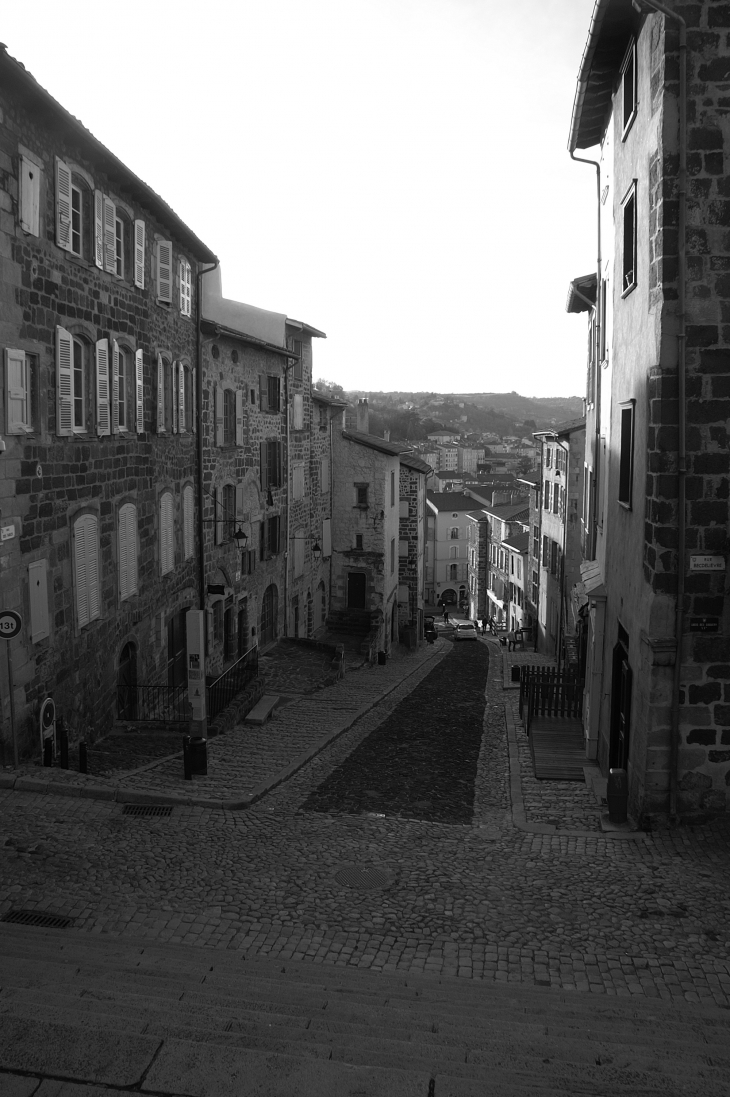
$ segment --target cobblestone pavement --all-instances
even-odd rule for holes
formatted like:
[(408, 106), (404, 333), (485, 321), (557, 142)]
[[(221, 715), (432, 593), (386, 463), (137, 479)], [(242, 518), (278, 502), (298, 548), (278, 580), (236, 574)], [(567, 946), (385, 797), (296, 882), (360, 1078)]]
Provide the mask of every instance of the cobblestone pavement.
[[(37, 908), (71, 915), (78, 931), (207, 945), (258, 955), (392, 971), (423, 971), (613, 995), (640, 995), (730, 1006), (730, 892), (730, 819), (700, 828), (656, 832), (627, 842), (570, 823), (552, 833), (534, 833), (513, 823), (502, 672), (498, 659), (491, 659), (471, 825), (450, 825), (376, 812), (357, 815), (303, 810), (304, 802), (413, 691), (434, 664), (427, 658), (414, 673), (288, 780), (245, 812), (176, 806), (169, 818), (133, 818), (112, 802), (0, 790), (0, 909)], [(362, 890), (339, 881), (337, 874), (345, 865), (386, 869), (387, 883), (380, 890)], [(566, 818), (554, 791), (533, 790), (526, 797), (526, 816), (542, 811), (540, 795), (546, 795), (557, 820)], [(345, 707), (350, 701), (344, 680), (331, 693)], [(380, 669), (396, 678), (394, 665)]]

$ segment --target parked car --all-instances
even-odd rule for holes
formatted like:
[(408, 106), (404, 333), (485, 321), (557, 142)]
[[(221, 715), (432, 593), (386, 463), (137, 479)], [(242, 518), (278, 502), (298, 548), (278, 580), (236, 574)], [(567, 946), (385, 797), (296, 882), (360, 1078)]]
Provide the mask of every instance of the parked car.
[(468, 640), (472, 640), (476, 641), (478, 637), (478, 632), (475, 623), (471, 621), (459, 622), (455, 624), (453, 636), (454, 641)]

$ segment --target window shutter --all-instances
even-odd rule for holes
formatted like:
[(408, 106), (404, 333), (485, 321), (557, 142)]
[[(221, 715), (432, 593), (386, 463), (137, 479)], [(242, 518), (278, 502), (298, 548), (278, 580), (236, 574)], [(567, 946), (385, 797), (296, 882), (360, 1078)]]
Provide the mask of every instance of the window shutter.
[(29, 366), (24, 350), (6, 349), (5, 354), (6, 372), (5, 370), (6, 388), (7, 434), (23, 434), (31, 431), (29, 408)]
[(118, 542), (119, 564), (119, 595), (120, 601), (124, 600), (129, 596), (128, 577), (127, 538), (126, 507), (124, 506), (119, 510), (118, 521)]
[(193, 555), (194, 543), (194, 494), (192, 485), (189, 484), (185, 486), (183, 493), (183, 538), (184, 542), (183, 547), (185, 560), (189, 558)]
[(100, 616), (100, 600), (98, 566), (98, 524), (96, 516), (88, 514), (80, 517), (74, 525), (77, 612), (78, 624), (80, 628)]
[(112, 340), (112, 385), (111, 389), (112, 397), (112, 405), (111, 428), (112, 434), (117, 434), (119, 431), (119, 358), (120, 360), (118, 341)]
[(56, 379), (57, 401), (57, 416), (56, 433), (60, 436), (73, 436), (72, 395), (72, 338), (69, 332), (59, 326), (56, 330), (57, 335), (56, 344)]
[(135, 285), (139, 288), (144, 289), (145, 285), (145, 223), (141, 220), (135, 220), (134, 225), (134, 279)]
[(71, 209), (71, 171), (67, 164), (58, 158), (56, 158), (56, 242), (59, 247), (68, 250), (70, 243)]
[(265, 490), (269, 485), (268, 472), (268, 444), (265, 440), (260, 443), (260, 480), (262, 490)]
[(157, 433), (165, 433), (164, 405), (164, 364), (161, 353), (158, 353), (157, 360), (157, 415), (156, 419)]
[(244, 440), (243, 401), (244, 395), (241, 390), (237, 390), (235, 395), (236, 407), (236, 446), (244, 446)]
[(244, 503), (243, 484), (237, 484), (235, 488), (235, 510), (237, 527), (243, 523), (244, 507)]
[(328, 518), (323, 520), (322, 533), (322, 554), (323, 558), (329, 558), (332, 554), (331, 531), (331, 519)]
[(267, 375), (261, 374), (259, 377), (259, 402), (261, 411), (268, 411), (268, 380)]
[(298, 430), (303, 429), (303, 394), (295, 394), (293, 398), (293, 429)]
[(108, 436), (110, 432), (110, 396), (109, 373), (109, 344), (107, 339), (101, 339), (96, 344), (96, 410), (97, 436)]
[(282, 521), (280, 516), (277, 516), (275, 520), (276, 524), (275, 531), (275, 538), (274, 542), (276, 551), (281, 554), (287, 552), (286, 537), (286, 529), (285, 525)]
[(84, 517), (80, 517), (74, 525), (74, 539), (77, 619), (80, 628), (86, 625), (89, 620), (86, 557), (86, 548), (87, 532)]
[(160, 556), (161, 574), (166, 574), (171, 571), (174, 565), (173, 526), (173, 500), (170, 492), (165, 492), (160, 499)]
[(321, 492), (324, 493), (329, 492), (330, 488), (330, 467), (329, 458), (324, 457), (321, 461)]
[(213, 494), (214, 524), (214, 545), (221, 545), (223, 538), (223, 524), (221, 491), (217, 487), (213, 487)]
[(276, 454), (276, 459), (278, 475), (276, 486), (281, 487), (284, 483), (284, 465), (283, 461), (284, 455), (284, 448), (281, 442), (275, 442)]
[(172, 245), (170, 241), (158, 240), (156, 249), (157, 267), (157, 298), (159, 302), (171, 303), (172, 299)]
[(223, 445), (224, 437), (224, 393), (222, 387), (216, 384), (215, 391), (215, 444), (219, 447)]
[(103, 201), (103, 245), (104, 267), (107, 272), (116, 273), (116, 205), (105, 195)]
[(21, 156), (20, 214), (20, 224), (22, 229), (30, 235), (39, 236), (40, 230), (40, 190), (41, 168), (26, 157)]
[(141, 349), (136, 351), (135, 356), (136, 396), (136, 428), (138, 434), (143, 433), (144, 429), (143, 384), (143, 352)]
[(192, 271), (190, 263), (186, 259), (181, 259), (179, 265), (180, 293), (180, 309), (182, 314), (186, 316), (191, 316), (192, 292)]
[(120, 508), (119, 517), (119, 553), (120, 575), (120, 599), (124, 600), (137, 592), (137, 569), (136, 508), (134, 504), (128, 503)]
[(178, 363), (173, 361), (170, 365), (170, 382), (171, 404), (171, 431), (173, 434), (178, 432)]
[(181, 362), (178, 362), (178, 429), (181, 434), (185, 432), (186, 413), (185, 404), (185, 368)]
[(43, 559), (29, 564), (28, 571), (29, 581), (31, 642), (35, 643), (49, 636), (49, 620), (47, 586), (47, 561)]
[(104, 269), (104, 197), (101, 191), (97, 189), (94, 193), (94, 231), (95, 253), (95, 264), (99, 269)]

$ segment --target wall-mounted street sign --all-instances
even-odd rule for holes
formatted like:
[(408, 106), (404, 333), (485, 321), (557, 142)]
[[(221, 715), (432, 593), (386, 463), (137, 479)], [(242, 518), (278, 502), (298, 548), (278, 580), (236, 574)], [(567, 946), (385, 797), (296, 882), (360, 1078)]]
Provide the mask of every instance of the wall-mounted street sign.
[(704, 555), (690, 555), (690, 571), (698, 571), (711, 572), (713, 571), (724, 572), (726, 565), (724, 556)]
[(691, 617), (689, 623), (689, 628), (690, 632), (710, 632), (717, 633), (719, 630), (719, 617)]
[(0, 540), (4, 542), (4, 541), (15, 538), (15, 528), (14, 524), (0, 527)]

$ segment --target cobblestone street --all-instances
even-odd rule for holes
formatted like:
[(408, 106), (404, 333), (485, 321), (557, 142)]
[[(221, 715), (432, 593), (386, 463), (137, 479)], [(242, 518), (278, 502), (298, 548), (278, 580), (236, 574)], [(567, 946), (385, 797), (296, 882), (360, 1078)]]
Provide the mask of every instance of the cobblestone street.
[[(36, 908), (71, 915), (78, 933), (120, 935), (237, 950), (241, 953), (391, 971), (423, 971), (616, 995), (657, 996), (730, 1005), (728, 868), (730, 863), (730, 828), (725, 820), (703, 827), (614, 838), (598, 830), (598, 811), (580, 784), (533, 780), (519, 722), (514, 725), (520, 772), (511, 771), (507, 719), (516, 694), (503, 688), (504, 671), (499, 647), (492, 639), (461, 647), (441, 638), (435, 648), (382, 668), (389, 680), (368, 669), (316, 694), (319, 714), (309, 734), (296, 723), (296, 705), (286, 705), (266, 727), (268, 742), (278, 735), (278, 763), (290, 759), (286, 736), (294, 736), (296, 750), (341, 723), (345, 709), (360, 714), (354, 723), (247, 810), (222, 810), (199, 805), (175, 806), (168, 817), (133, 817), (114, 801), (0, 789), (2, 825), (0, 910)], [(418, 701), (454, 667), (481, 666), (482, 689), (487, 650), (490, 656), (480, 751), (474, 766), (469, 822), (436, 822), (406, 809), (400, 817), (396, 800), (375, 802), (369, 811), (338, 802), (309, 810), (333, 775), (350, 773), (359, 748), (366, 750), (411, 707), (419, 722)], [(382, 869), (382, 887), (360, 888), (341, 882), (337, 874), (347, 867)], [(234, 766), (236, 753), (264, 740), (236, 731), (213, 743)], [(430, 723), (435, 729), (454, 720), (453, 698), (444, 711), (432, 695)], [(147, 770), (150, 788), (166, 789), (164, 765)], [(516, 811), (516, 788), (521, 789), (522, 808)], [(368, 789), (378, 773), (368, 772)]]

